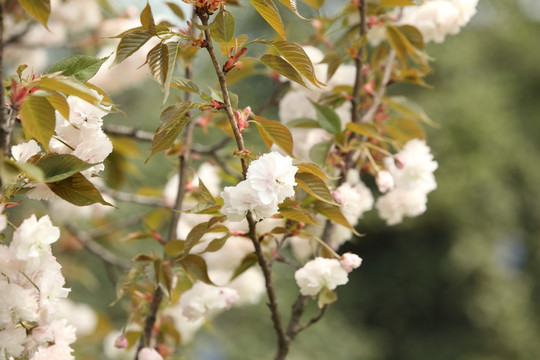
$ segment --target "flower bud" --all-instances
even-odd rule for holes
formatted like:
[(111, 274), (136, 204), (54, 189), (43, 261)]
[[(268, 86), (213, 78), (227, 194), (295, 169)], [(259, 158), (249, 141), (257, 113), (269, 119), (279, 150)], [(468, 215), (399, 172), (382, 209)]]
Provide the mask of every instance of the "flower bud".
[(147, 347), (140, 349), (138, 356), (138, 360), (163, 360), (163, 358), (155, 349)]
[(377, 173), (376, 179), (376, 183), (378, 187), (379, 190), (383, 193), (387, 192), (389, 190), (393, 189), (394, 185), (394, 179), (390, 172), (387, 170), (382, 170)]
[(115, 341), (114, 344), (115, 347), (119, 349), (123, 349), (127, 348), (128, 344), (128, 341), (125, 335), (123, 334), (119, 336), (118, 336)]
[(358, 268), (361, 265), (362, 261), (362, 257), (361, 259), (358, 255), (348, 252), (341, 256), (341, 262), (340, 260), (341, 265), (345, 270), (348, 274), (349, 273), (354, 269)]

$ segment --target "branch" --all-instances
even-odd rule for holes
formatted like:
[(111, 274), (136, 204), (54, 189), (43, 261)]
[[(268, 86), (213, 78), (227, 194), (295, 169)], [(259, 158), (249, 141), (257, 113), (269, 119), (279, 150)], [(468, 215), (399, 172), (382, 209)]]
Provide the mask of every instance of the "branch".
[(73, 225), (73, 224), (69, 223), (65, 225), (68, 231), (75, 235), (77, 237), (84, 247), (97, 256), (102, 260), (107, 263), (125, 270), (131, 268), (131, 261), (121, 258), (97, 242), (88, 234), (79, 230)]
[(150, 196), (141, 195), (104, 188), (100, 188), (100, 192), (101, 192), (110, 196), (116, 200), (125, 202), (129, 202), (144, 205), (158, 207), (168, 207), (164, 202), (162, 198)]
[(145, 131), (120, 125), (107, 125), (103, 127), (103, 131), (107, 134), (117, 136), (128, 137), (133, 138), (136, 140), (151, 142), (153, 141), (154, 134), (150, 132)]
[[(351, 110), (351, 120), (354, 124), (359, 122), (359, 108), (360, 92), (362, 88), (363, 84), (363, 61), (364, 51), (365, 45), (362, 45), (358, 51), (356, 55), (354, 60), (356, 69), (355, 78), (351, 102), (352, 107)], [(366, 0), (360, 0), (358, 7), (360, 18), (360, 37), (361, 39), (365, 36), (367, 32), (366, 15)]]
[(393, 63), (395, 59), (396, 55), (395, 51), (392, 49), (389, 53), (386, 61), (384, 67), (384, 72), (378, 89), (375, 95), (374, 95), (372, 104), (368, 110), (363, 116), (359, 122), (365, 123), (369, 123), (373, 122), (374, 117), (379, 107), (386, 92), (387, 87), (391, 79), (392, 72), (393, 68)]
[(328, 309), (329, 308), (329, 304), (325, 304), (320, 310), (318, 314), (311, 319), (305, 324), (296, 328), (295, 336), (296, 335), (314, 324), (320, 320), (324, 315)]
[[(281, 321), (276, 294), (273, 286), (270, 267), (265, 257), (260, 243), (256, 235), (256, 223), (249, 211), (246, 217), (249, 227), (249, 236), (254, 246), (259, 265), (263, 272), (267, 293), (269, 300), (269, 307), (271, 312), (271, 316), (278, 339), (278, 351), (275, 358), (277, 360), (284, 360), (288, 353), (290, 340), (286, 335)], [(200, 12), (198, 15), (204, 28), (204, 32), (206, 43), (206, 47), (218, 78), (224, 102), (225, 109), (237, 144), (238, 150), (245, 150), (243, 139), (235, 119), (229, 97), (225, 76), (218, 62), (212, 43), (211, 33), (208, 29), (208, 19), (209, 15), (205, 12)], [(240, 159), (242, 164), (243, 178), (245, 179), (247, 172), (247, 164), (245, 159)]]

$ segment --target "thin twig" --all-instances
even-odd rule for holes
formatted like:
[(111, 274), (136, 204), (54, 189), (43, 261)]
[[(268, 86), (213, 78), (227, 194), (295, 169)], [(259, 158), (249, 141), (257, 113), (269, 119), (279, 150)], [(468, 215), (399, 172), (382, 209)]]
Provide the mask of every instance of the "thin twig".
[(104, 188), (100, 188), (100, 191), (105, 194), (110, 196), (114, 199), (120, 201), (133, 203), (143, 205), (158, 207), (168, 207), (162, 198), (150, 196), (141, 195)]
[(148, 142), (152, 142), (154, 135), (153, 133), (125, 126), (119, 125), (103, 125), (103, 131), (107, 134), (117, 136), (128, 137), (133, 138), (137, 140)]
[(296, 328), (295, 336), (296, 335), (314, 324), (320, 320), (324, 315), (328, 309), (329, 308), (329, 304), (327, 304), (322, 307), (317, 315), (312, 318), (305, 324)]
[(75, 235), (77, 237), (84, 247), (97, 256), (102, 260), (107, 263), (125, 270), (131, 268), (131, 262), (118, 256), (97, 242), (87, 233), (77, 229), (73, 224), (69, 223), (65, 225), (68, 231)]

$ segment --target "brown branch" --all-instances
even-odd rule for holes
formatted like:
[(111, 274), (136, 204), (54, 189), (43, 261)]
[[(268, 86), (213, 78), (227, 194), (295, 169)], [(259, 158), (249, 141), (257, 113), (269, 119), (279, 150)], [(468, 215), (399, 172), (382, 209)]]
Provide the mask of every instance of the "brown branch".
[(328, 309), (329, 308), (329, 304), (327, 304), (322, 307), (317, 315), (312, 318), (305, 324), (296, 328), (295, 336), (296, 335), (314, 324), (320, 320), (324, 315)]
[[(358, 49), (358, 50), (356, 55), (354, 59), (355, 67), (356, 67), (355, 80), (351, 101), (352, 108), (351, 109), (351, 120), (354, 124), (359, 122), (359, 106), (360, 94), (363, 84), (363, 60), (365, 44)], [(366, 14), (366, 0), (360, 0), (358, 7), (360, 18), (360, 36), (361, 40), (367, 34)]]
[[(286, 335), (282, 323), (278, 305), (277, 298), (273, 285), (270, 267), (266, 259), (259, 241), (256, 234), (256, 223), (249, 211), (246, 217), (249, 227), (249, 236), (255, 248), (255, 252), (260, 266), (264, 275), (266, 288), (269, 301), (268, 305), (270, 309), (273, 324), (278, 339), (278, 350), (275, 359), (282, 360), (286, 358), (289, 350), (290, 339)], [(229, 97), (225, 76), (218, 62), (212, 43), (211, 33), (208, 29), (208, 21), (209, 15), (205, 12), (200, 12), (198, 15), (205, 29), (204, 32), (206, 43), (206, 48), (208, 52), (215, 70), (220, 86), (228, 119), (236, 141), (238, 150), (245, 150), (243, 139), (235, 119)], [(241, 159), (243, 178), (245, 179), (247, 172), (247, 164), (245, 159)]]
[(141, 195), (104, 188), (100, 188), (101, 192), (112, 197), (113, 199), (124, 202), (136, 203), (137, 204), (158, 207), (167, 207), (162, 198), (150, 196)]
[[(228, 119), (236, 141), (238, 150), (245, 150), (243, 139), (234, 115), (226, 83), (226, 77), (222, 70), (217, 58), (213, 47), (211, 35), (208, 26), (209, 15), (205, 12), (200, 12), (198, 15), (204, 28), (204, 34), (206, 42), (206, 49), (209, 54), (219, 82), (224, 102), (224, 104)], [(245, 178), (247, 171), (247, 164), (245, 159), (241, 159), (243, 176)]]
[(151, 142), (153, 141), (154, 134), (153, 133), (125, 126), (119, 125), (107, 125), (103, 127), (103, 131), (107, 134), (115, 136), (128, 137), (133, 138), (136, 140)]
[(131, 261), (122, 258), (118, 256), (97, 242), (88, 233), (78, 230), (73, 224), (69, 223), (65, 225), (68, 231), (75, 235), (77, 237), (84, 247), (97, 256), (102, 260), (107, 263), (116, 267), (126, 270), (131, 268)]

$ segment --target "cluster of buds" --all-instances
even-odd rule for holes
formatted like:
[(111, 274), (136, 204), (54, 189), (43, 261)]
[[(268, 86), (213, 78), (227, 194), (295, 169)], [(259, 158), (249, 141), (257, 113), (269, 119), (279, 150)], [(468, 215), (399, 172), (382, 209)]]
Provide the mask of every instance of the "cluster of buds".
[[(29, 89), (25, 86), (19, 83), (12, 79), (11, 84), (10, 95), (10, 99), (11, 105), (14, 109), (18, 109), (23, 103), (26, 96), (33, 93), (39, 88), (33, 87)], [(33, 75), (32, 80), (35, 80), (35, 75)]]
[(235, 66), (239, 71), (242, 67), (242, 63), (238, 60), (242, 57), (247, 53), (247, 47), (243, 47), (238, 50), (233, 47), (231, 47), (230, 52), (233, 54), (229, 56), (226, 62), (223, 66), (223, 72), (226, 73), (233, 69)]
[(208, 14), (208, 15), (212, 14), (219, 9), (221, 5), (225, 6), (226, 2), (226, 0), (182, 0), (186, 3), (191, 4), (195, 6), (195, 11), (199, 14)]
[(248, 119), (251, 113), (251, 108), (252, 107), (248, 106), (241, 111), (237, 110), (236, 109), (234, 113), (238, 126), (239, 130), (242, 134), (245, 128), (249, 127), (249, 124)]

